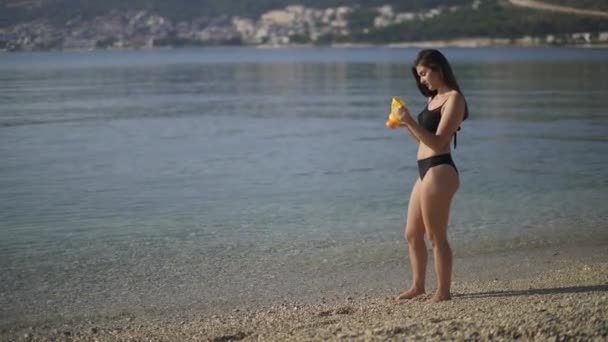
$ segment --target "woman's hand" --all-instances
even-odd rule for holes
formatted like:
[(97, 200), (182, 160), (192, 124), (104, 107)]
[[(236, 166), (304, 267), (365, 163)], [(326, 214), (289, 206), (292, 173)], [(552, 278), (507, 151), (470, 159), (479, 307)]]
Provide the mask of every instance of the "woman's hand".
[(414, 120), (409, 112), (409, 110), (404, 106), (400, 106), (397, 110), (396, 114), (399, 118), (401, 123), (401, 126), (407, 126), (411, 124)]

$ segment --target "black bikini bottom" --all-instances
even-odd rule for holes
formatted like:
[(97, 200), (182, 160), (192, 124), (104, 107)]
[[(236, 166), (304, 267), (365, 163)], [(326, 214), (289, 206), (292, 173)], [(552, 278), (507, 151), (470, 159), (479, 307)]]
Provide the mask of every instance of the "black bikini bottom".
[(427, 172), (430, 168), (438, 165), (445, 164), (451, 165), (455, 170), (458, 174), (458, 170), (450, 154), (441, 154), (443, 155), (438, 155), (423, 159), (417, 161), (419, 170), (420, 178), (422, 180)]

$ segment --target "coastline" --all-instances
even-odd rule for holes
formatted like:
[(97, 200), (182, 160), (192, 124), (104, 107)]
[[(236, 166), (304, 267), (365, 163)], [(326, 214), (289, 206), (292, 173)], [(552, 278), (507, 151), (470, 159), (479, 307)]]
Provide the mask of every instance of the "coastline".
[(492, 38), (475, 37), (471, 38), (464, 38), (440, 40), (416, 41), (408, 41), (379, 44), (369, 43), (333, 43), (325, 45), (305, 44), (286, 44), (232, 45), (196, 45), (175, 47), (170, 45), (164, 46), (140, 47), (106, 48), (93, 49), (85, 48), (54, 49), (38, 50), (27, 50), (9, 51), (5, 49), (0, 49), (0, 53), (29, 52), (81, 52), (104, 51), (142, 51), (165, 50), (194, 49), (223, 48), (242, 48), (265, 49), (287, 49), (294, 48), (298, 49), (311, 48), (335, 48), (346, 49), (350, 48), (354, 49), (365, 48), (414, 48), (576, 48), (587, 49), (592, 48), (603, 49), (608, 48), (608, 42), (594, 43), (582, 43), (578, 44), (564, 43), (557, 44), (541, 43), (530, 37), (514, 39), (506, 38)]
[[(220, 308), (216, 311), (203, 311), (199, 308), (175, 308), (169, 309), (120, 311), (110, 314), (60, 319), (15, 322), (0, 326), (0, 340), (30, 341), (73, 340), (79, 341), (158, 340), (168, 341), (197, 340), (205, 341), (252, 340), (372, 340), (396, 338), (401, 339), (495, 339), (499, 340), (565, 338), (600, 340), (608, 338), (608, 245), (604, 243), (595, 245), (561, 246), (538, 249), (519, 250), (456, 258), (453, 281), (452, 300), (433, 305), (426, 302), (435, 288), (431, 257), (427, 271), (427, 294), (414, 300), (395, 302), (393, 298), (405, 285), (406, 276), (397, 272), (364, 284), (352, 284), (335, 293), (323, 293), (321, 298), (313, 297), (308, 300), (297, 297), (281, 298), (261, 304)], [(378, 292), (378, 283), (389, 283)]]

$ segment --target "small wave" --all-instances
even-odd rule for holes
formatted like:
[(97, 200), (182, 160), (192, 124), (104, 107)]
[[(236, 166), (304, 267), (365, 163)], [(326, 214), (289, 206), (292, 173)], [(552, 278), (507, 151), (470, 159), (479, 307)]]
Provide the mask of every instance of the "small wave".
[(305, 133), (284, 133), (272, 135), (264, 137), (265, 140), (277, 140), (288, 138), (303, 138), (320, 137), (329, 135), (336, 132), (337, 131), (329, 131), (331, 132), (323, 131), (315, 131), (317, 132)]
[(61, 123), (81, 122), (90, 121), (95, 121), (101, 118), (63, 118), (65, 119), (37, 120), (18, 120), (12, 121), (0, 122), (0, 127), (13, 127), (35, 125), (39, 125)]
[(392, 137), (386, 136), (381, 136), (377, 137), (360, 137), (356, 140), (361, 141), (389, 141), (393, 139)]
[(353, 168), (355, 169), (339, 170), (328, 170), (323, 172), (323, 175), (340, 175), (344, 174), (361, 173), (365, 173), (370, 172), (376, 170), (373, 168)]
[(547, 168), (540, 168), (540, 167), (529, 169), (520, 168), (512, 167), (511, 170), (515, 173), (527, 174), (534, 175), (548, 175), (553, 174), (555, 173), (551, 170)]
[(37, 119), (9, 120), (2, 122), (0, 120), (0, 127), (11, 127), (35, 125), (56, 124), (91, 122), (100, 121), (98, 122), (120, 120), (146, 119), (167, 118), (186, 117), (199, 115), (198, 113), (186, 112), (173, 112), (171, 113), (159, 113), (155, 114), (145, 113), (138, 113), (126, 115), (117, 114), (100, 116), (78, 117), (65, 118), (47, 119)]
[(297, 177), (309, 177), (314, 175), (316, 173), (314, 172), (301, 172), (299, 173), (295, 173), (294, 176)]
[(219, 130), (215, 133), (218, 135), (238, 135), (243, 133), (244, 131), (243, 129), (235, 128), (228, 128), (230, 129)]
[(566, 136), (560, 135), (552, 136), (547, 135), (543, 136), (537, 136), (536, 139), (549, 140), (565, 141), (584, 142), (608, 142), (608, 136), (602, 136), (598, 135), (596, 136), (592, 135), (584, 136)]
[(405, 171), (418, 170), (418, 167), (414, 164), (411, 165), (407, 164), (409, 165), (404, 165), (398, 168), (398, 171)]

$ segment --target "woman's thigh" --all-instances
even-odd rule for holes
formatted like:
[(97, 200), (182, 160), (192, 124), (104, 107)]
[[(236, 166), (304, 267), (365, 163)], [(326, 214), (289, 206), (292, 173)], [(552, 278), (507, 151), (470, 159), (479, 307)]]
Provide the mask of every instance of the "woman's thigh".
[(450, 207), (452, 199), (459, 187), (459, 179), (458, 174), (452, 166), (445, 164), (441, 164), (433, 167), (429, 169), (421, 183), (420, 192), (420, 205), (425, 228), (430, 238), (438, 237), (439, 238), (447, 238), (447, 229)]

